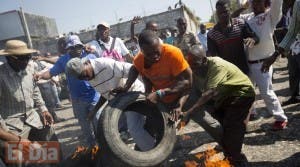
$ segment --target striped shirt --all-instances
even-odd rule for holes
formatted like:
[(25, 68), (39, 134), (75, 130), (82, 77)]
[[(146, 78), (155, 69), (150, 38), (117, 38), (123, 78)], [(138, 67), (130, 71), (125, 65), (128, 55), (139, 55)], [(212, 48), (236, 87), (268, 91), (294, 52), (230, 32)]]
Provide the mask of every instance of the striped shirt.
[(35, 67), (32, 61), (30, 61), (25, 71), (20, 72), (16, 72), (6, 63), (1, 65), (0, 68), (0, 116), (5, 120), (9, 120), (5, 123), (10, 126), (22, 130), (24, 123), (25, 122), (30, 125), (34, 127), (38, 128), (42, 125), (39, 116), (34, 108), (34, 104), (36, 106), (39, 112), (48, 111), (41, 96), (39, 89), (34, 81), (33, 75), (35, 72)]
[(300, 0), (296, 0), (294, 4), (293, 11), (292, 20), (291, 18), (291, 23), (290, 23), (288, 32), (282, 41), (279, 45), (281, 47), (285, 49), (285, 50), (289, 50), (290, 47), (295, 40), (298, 33), (300, 33)]
[(215, 25), (213, 29), (212, 30), (208, 32), (208, 40), (207, 38), (208, 52), (209, 52), (211, 56), (218, 56), (232, 63), (238, 67), (239, 67), (246, 75), (249, 71), (247, 63), (246, 52), (245, 52), (243, 39), (250, 37), (255, 39), (258, 43), (258, 39), (256, 36), (248, 26), (242, 19), (233, 18), (232, 21), (232, 26), (229, 30), (228, 32), (222, 32), (220, 24)]

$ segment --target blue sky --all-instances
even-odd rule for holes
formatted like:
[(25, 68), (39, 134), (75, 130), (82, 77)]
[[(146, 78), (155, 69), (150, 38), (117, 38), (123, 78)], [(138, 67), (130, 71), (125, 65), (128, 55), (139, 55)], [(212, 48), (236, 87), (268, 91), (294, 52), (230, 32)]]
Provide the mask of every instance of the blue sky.
[[(59, 32), (62, 33), (72, 31), (77, 31), (91, 26), (92, 25), (97, 25), (101, 21), (106, 21), (111, 24), (116, 23), (118, 18), (123, 18), (123, 20), (128, 20), (132, 18), (136, 15), (142, 16), (162, 12), (167, 10), (168, 6), (174, 7), (174, 4), (179, 0), (147, 0), (149, 1), (141, 0), (111, 0), (107, 1), (101, 0), (1, 0), (0, 9), (0, 13), (6, 11), (19, 9), (21, 2), (24, 11), (30, 13), (47, 16), (56, 19)], [(188, 6), (204, 21), (208, 21), (211, 15), (211, 9), (209, 0), (181, 0)], [(214, 6), (216, 0), (212, 0)]]

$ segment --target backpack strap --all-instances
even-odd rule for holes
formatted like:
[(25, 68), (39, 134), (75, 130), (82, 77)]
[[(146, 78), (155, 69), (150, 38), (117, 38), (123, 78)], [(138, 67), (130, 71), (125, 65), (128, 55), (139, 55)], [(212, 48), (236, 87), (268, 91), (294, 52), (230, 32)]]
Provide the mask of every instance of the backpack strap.
[(107, 51), (107, 48), (102, 44), (101, 44), (99, 40), (97, 40), (98, 43), (101, 49)]
[(117, 37), (114, 37), (112, 43), (110, 50), (110, 52), (114, 49), (116, 38)]

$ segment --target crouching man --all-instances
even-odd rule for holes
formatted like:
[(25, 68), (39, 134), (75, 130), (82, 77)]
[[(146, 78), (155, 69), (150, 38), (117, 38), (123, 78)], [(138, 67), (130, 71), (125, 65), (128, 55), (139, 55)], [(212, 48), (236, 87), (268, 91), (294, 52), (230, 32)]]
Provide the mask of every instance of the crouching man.
[[(100, 92), (102, 99), (110, 100), (114, 98), (114, 96), (110, 91), (120, 86), (124, 86), (130, 69), (132, 64), (127, 63), (123, 62), (119, 62), (109, 58), (100, 58), (88, 60), (86, 59), (73, 58), (67, 63), (66, 70), (67, 74), (75, 77), (82, 80), (88, 80), (92, 87), (94, 87), (96, 91)], [(127, 111), (125, 114), (127, 121), (127, 125), (129, 132), (133, 138), (137, 145), (141, 151), (147, 151), (153, 148), (155, 144), (155, 140), (144, 128), (145, 120), (144, 115), (135, 112)], [(144, 85), (137, 79), (131, 87), (129, 91), (139, 91), (144, 92)], [(89, 115), (89, 119), (93, 119), (96, 111), (103, 103), (103, 100), (99, 100), (98, 104), (96, 106), (94, 111)]]
[(195, 76), (199, 79), (205, 81), (203, 85), (199, 85), (203, 91), (202, 96), (194, 105), (185, 112), (181, 112), (182, 119), (187, 120), (196, 112), (206, 103), (212, 99), (214, 102), (214, 109), (211, 115), (219, 121), (223, 130), (223, 135), (221, 136), (221, 140), (219, 144), (223, 147), (225, 156), (228, 157), (233, 166), (238, 166), (247, 162), (245, 155), (241, 153), (242, 146), (246, 129), (246, 120), (251, 106), (255, 98), (255, 93), (251, 82), (247, 76), (234, 65), (218, 57), (206, 57), (206, 50), (201, 46), (193, 46), (190, 52), (190, 56), (188, 61)]

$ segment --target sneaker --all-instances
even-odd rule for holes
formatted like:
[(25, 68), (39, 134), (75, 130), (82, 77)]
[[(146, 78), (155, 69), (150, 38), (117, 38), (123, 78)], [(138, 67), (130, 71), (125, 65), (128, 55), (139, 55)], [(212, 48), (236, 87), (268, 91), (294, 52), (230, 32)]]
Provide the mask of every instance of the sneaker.
[(284, 121), (275, 121), (275, 123), (273, 125), (272, 129), (275, 130), (282, 130), (286, 128), (288, 121), (286, 120)]
[(285, 106), (293, 104), (300, 103), (300, 99), (299, 99), (295, 97), (292, 97), (286, 101), (282, 103), (282, 106)]

